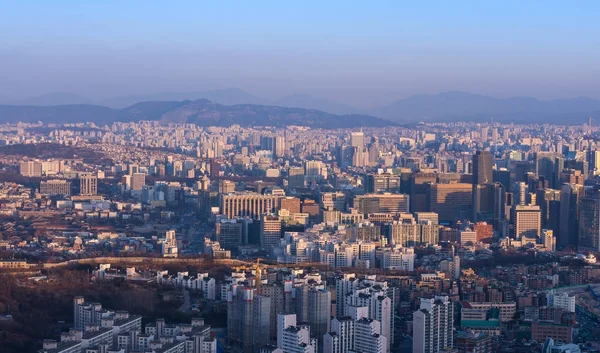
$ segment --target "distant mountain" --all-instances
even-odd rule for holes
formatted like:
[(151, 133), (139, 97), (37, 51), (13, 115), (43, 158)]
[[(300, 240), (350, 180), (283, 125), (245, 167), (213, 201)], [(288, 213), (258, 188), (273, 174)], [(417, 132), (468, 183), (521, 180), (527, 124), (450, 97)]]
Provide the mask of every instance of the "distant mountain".
[(39, 96), (19, 99), (9, 101), (8, 104), (15, 105), (23, 105), (44, 106), (65, 105), (69, 105), (90, 104), (93, 102), (90, 98), (79, 95), (74, 93), (62, 92), (53, 92), (55, 93), (50, 93)]
[(275, 101), (275, 105), (280, 106), (313, 109), (335, 114), (350, 114), (359, 112), (360, 110), (351, 106), (331, 101), (321, 98), (314, 97), (304, 94), (295, 94), (283, 97)]
[(223, 105), (250, 104), (268, 104), (268, 101), (257, 97), (239, 88), (230, 88), (226, 89), (219, 89), (206, 91), (184, 92), (168, 92), (143, 95), (138, 95), (118, 97), (111, 98), (99, 101), (98, 104), (117, 109), (128, 107), (140, 102), (155, 101), (179, 101), (188, 100), (207, 99)]
[(557, 124), (577, 124), (585, 122), (587, 117), (600, 118), (600, 100), (583, 97), (568, 99), (544, 100), (528, 97), (516, 97), (504, 99), (456, 91), (452, 91), (430, 95), (417, 95), (406, 98), (369, 112), (376, 116), (398, 122), (433, 121), (489, 121), (492, 117), (494, 121), (505, 122), (527, 123), (532, 122), (543, 122)]
[(122, 109), (114, 109), (102, 106), (92, 105), (32, 106), (0, 105), (0, 123), (7, 122), (25, 122), (66, 123), (92, 121), (100, 125), (109, 124), (116, 121), (130, 121), (151, 120), (166, 123), (192, 123), (202, 126), (229, 126), (235, 124), (243, 126), (270, 126), (283, 127), (291, 125), (301, 125), (316, 128), (333, 128), (378, 127), (395, 125), (390, 121), (366, 115), (337, 115), (310, 109), (281, 107), (277, 106), (246, 104), (241, 104), (228, 106), (204, 99), (189, 101), (157, 101), (141, 102)]

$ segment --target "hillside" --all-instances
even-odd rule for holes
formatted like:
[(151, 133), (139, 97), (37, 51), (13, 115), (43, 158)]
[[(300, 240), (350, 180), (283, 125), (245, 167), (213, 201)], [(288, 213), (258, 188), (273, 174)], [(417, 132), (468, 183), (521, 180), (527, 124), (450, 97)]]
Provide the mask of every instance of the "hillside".
[(92, 105), (25, 106), (17, 105), (0, 105), (0, 122), (20, 122), (69, 123), (90, 121), (100, 125), (108, 124), (118, 121), (134, 121), (147, 120), (160, 121), (164, 123), (192, 123), (202, 126), (229, 126), (235, 124), (243, 126), (271, 126), (282, 127), (290, 125), (301, 125), (316, 128), (332, 128), (377, 127), (395, 125), (392, 122), (367, 115), (337, 115), (311, 109), (281, 107), (277, 106), (246, 104), (226, 106), (204, 99), (191, 101), (151, 101), (138, 103), (124, 109), (112, 109), (104, 106)]

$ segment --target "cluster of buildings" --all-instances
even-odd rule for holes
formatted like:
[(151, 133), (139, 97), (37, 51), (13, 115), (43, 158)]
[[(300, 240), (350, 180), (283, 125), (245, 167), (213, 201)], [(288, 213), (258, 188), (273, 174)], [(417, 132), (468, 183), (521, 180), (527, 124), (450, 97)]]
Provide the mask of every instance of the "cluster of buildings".
[[(228, 344), (248, 352), (274, 351), (293, 352), (388, 352), (398, 345), (398, 333), (411, 334), (413, 352), (470, 351), (488, 352), (501, 337), (513, 337), (512, 332), (522, 332), (541, 345), (548, 336), (558, 345), (572, 343), (577, 335), (577, 317), (571, 309), (572, 297), (544, 292), (565, 285), (586, 284), (600, 277), (593, 264), (594, 254), (600, 252), (600, 151), (595, 126), (575, 126), (427, 123), (412, 127), (325, 131), (292, 126), (280, 130), (266, 127), (205, 127), (144, 121), (98, 126), (88, 123), (54, 126), (46, 133), (32, 125), (4, 126), (0, 138), (7, 145), (49, 143), (94, 151), (106, 158), (94, 162), (87, 159), (20, 159), (9, 155), (0, 157), (0, 166), (21, 176), (20, 183), (7, 182), (0, 185), (0, 214), (11, 219), (0, 225), (2, 247), (24, 256), (84, 257), (88, 254), (131, 254), (172, 258), (205, 253), (214, 259), (235, 258), (247, 260), (268, 259), (284, 268), (312, 266), (318, 270), (306, 274), (293, 271), (235, 271), (220, 284), (201, 271), (198, 275), (158, 273), (155, 280), (162, 284), (201, 291), (207, 299), (228, 303)], [(509, 254), (525, 254), (539, 260), (540, 265), (501, 266), (481, 272), (481, 264)], [(561, 255), (572, 257), (578, 253), (588, 266), (559, 263)]]
[(167, 324), (163, 318), (147, 324), (142, 327), (142, 317), (138, 315), (133, 315), (123, 311), (115, 311), (104, 309), (100, 303), (88, 302), (82, 297), (75, 297), (73, 304), (73, 327), (67, 332), (62, 333), (59, 341), (50, 339), (44, 340), (42, 349), (37, 352), (42, 353), (217, 353), (217, 342), (211, 333), (211, 327), (205, 325), (203, 319), (192, 319), (191, 324)]

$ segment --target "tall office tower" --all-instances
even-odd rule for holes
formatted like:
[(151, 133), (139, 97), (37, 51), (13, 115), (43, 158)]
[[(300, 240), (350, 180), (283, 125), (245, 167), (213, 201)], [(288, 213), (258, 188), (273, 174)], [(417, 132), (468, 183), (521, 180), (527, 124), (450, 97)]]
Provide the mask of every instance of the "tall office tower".
[(557, 188), (561, 185), (559, 181), (561, 172), (564, 167), (564, 159), (561, 155), (554, 152), (537, 152), (535, 159), (535, 172), (538, 177), (542, 177), (549, 182), (551, 188)]
[(142, 173), (134, 173), (131, 178), (131, 190), (135, 190), (139, 191), (142, 190), (142, 189), (145, 184), (145, 180), (146, 174)]
[(600, 185), (595, 185), (593, 189), (580, 200), (579, 229), (578, 249), (582, 252), (600, 252)]
[(436, 296), (435, 298), (429, 299), (421, 298), (420, 309), (413, 313), (413, 353), (437, 353), (454, 347), (454, 338), (453, 334), (454, 324), (454, 305), (447, 296)]
[(219, 242), (221, 247), (225, 249), (231, 250), (235, 250), (240, 246), (244, 244), (243, 234), (243, 230), (244, 226), (243, 221), (239, 219), (221, 219), (216, 222), (215, 227), (215, 240)]
[(230, 218), (243, 217), (249, 217), (255, 220), (259, 220), (262, 215), (268, 213), (276, 213), (278, 209), (279, 201), (280, 196), (274, 195), (270, 195), (247, 192), (222, 194), (220, 204), (220, 213)]
[(533, 163), (526, 161), (520, 161), (512, 160), (510, 163), (510, 186), (512, 187), (515, 182), (525, 182), (527, 173), (531, 172), (535, 172), (535, 166)]
[(258, 295), (257, 289), (246, 287), (233, 287), (227, 293), (227, 336), (231, 344), (235, 344), (241, 346), (244, 352), (249, 353), (258, 351), (259, 347), (263, 346), (269, 343), (270, 339), (270, 311), (271, 307), (270, 298)]
[(536, 203), (540, 206), (541, 214), (542, 229), (549, 229), (558, 234), (559, 230), (560, 208), (560, 201), (561, 191), (552, 189), (538, 189), (536, 193)]
[(494, 161), (492, 156), (489, 151), (476, 151), (476, 153), (473, 157), (473, 185), (482, 185), (494, 182), (493, 181), (493, 169)]
[(163, 257), (177, 257), (178, 255), (178, 250), (175, 230), (170, 230), (165, 233), (165, 238), (162, 243), (162, 253)]
[(373, 194), (359, 195), (355, 196), (353, 204), (355, 209), (360, 213), (364, 215), (375, 213), (388, 213), (392, 214), (399, 213), (408, 213), (410, 209), (410, 199), (409, 195), (401, 194), (391, 194), (388, 193), (384, 194)]
[(304, 168), (300, 167), (290, 167), (288, 170), (288, 187), (291, 188), (301, 188), (305, 187), (305, 181)]
[(295, 314), (278, 314), (277, 319), (277, 330), (278, 328), (277, 337), (278, 346), (284, 353), (316, 353), (317, 349), (315, 345), (316, 341), (311, 339), (311, 330), (309, 326), (305, 325), (296, 326), (296, 322)]
[(79, 175), (80, 183), (80, 194), (83, 195), (96, 195), (98, 191), (98, 187), (97, 176), (93, 174), (89, 173), (84, 173)]
[(570, 184), (564, 184), (560, 192), (560, 211), (559, 230), (557, 238), (557, 246), (561, 248), (568, 247), (577, 248), (579, 226), (580, 208), (580, 203), (584, 195), (584, 188), (582, 185)]
[(277, 215), (271, 214), (263, 214), (260, 219), (260, 244), (263, 249), (270, 250), (279, 245), (281, 238), (282, 221)]
[(34, 161), (27, 161), (25, 162), (20, 162), (19, 169), (21, 175), (31, 177), (41, 177), (42, 175), (42, 163)]
[(283, 157), (285, 154), (286, 148), (286, 144), (285, 137), (281, 136), (280, 136), (275, 137), (274, 155), (277, 157)]
[(346, 207), (346, 195), (342, 192), (329, 192), (321, 194), (321, 208), (325, 210), (332, 210), (345, 211)]
[(429, 187), (429, 211), (438, 213), (440, 222), (454, 222), (468, 218), (472, 215), (473, 209), (473, 199), (472, 197), (473, 189), (471, 184), (461, 183), (453, 183), (451, 184), (431, 184)]
[(491, 222), (494, 218), (496, 195), (497, 187), (496, 183), (488, 183), (490, 184), (481, 185), (473, 184), (473, 204), (472, 208), (473, 210), (472, 221), (489, 221)]
[(514, 201), (514, 205), (526, 205), (527, 203), (527, 184), (524, 182), (515, 182), (513, 188)]
[(357, 132), (351, 132), (350, 137), (350, 144), (352, 147), (356, 147), (361, 148), (365, 146), (365, 142), (364, 133), (361, 131)]
[(400, 175), (387, 173), (378, 173), (376, 174), (368, 174), (364, 176), (365, 182), (365, 193), (374, 193), (387, 192), (396, 193), (400, 192)]
[(312, 335), (320, 339), (325, 333), (329, 332), (331, 316), (331, 292), (327, 291), (324, 285), (315, 286), (309, 285), (303, 285), (296, 288), (296, 297), (298, 320), (306, 323), (310, 326)]
[(411, 174), (410, 179), (410, 210), (413, 212), (423, 212), (428, 211), (428, 207), (427, 196), (428, 190), (427, 185), (432, 184), (437, 182), (437, 177), (435, 173), (429, 173), (419, 172)]
[(512, 210), (511, 220), (513, 225), (513, 238), (520, 239), (523, 237), (528, 238), (539, 238), (541, 233), (541, 212), (539, 206), (526, 205), (516, 205)]
[(41, 181), (39, 190), (41, 194), (52, 195), (71, 195), (71, 183), (66, 180), (49, 180), (47, 181)]

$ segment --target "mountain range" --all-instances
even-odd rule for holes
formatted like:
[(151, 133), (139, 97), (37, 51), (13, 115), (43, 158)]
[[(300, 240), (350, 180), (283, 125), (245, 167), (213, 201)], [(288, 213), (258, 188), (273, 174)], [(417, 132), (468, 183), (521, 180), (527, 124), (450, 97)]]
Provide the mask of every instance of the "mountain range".
[[(155, 120), (165, 119), (163, 115), (179, 120), (187, 113), (190, 120), (207, 121), (225, 119), (222, 124), (226, 121), (241, 121), (243, 116), (249, 121), (253, 119), (265, 122), (285, 118), (299, 125), (305, 119), (316, 127), (327, 123), (315, 121), (315, 117), (336, 121), (335, 115), (347, 115), (354, 118), (340, 120), (345, 128), (345, 123), (366, 126), (379, 126), (383, 122), (376, 117), (398, 123), (408, 123), (422, 121), (440, 122), (451, 121), (467, 121), (482, 122), (492, 120), (500, 122), (529, 123), (534, 122), (561, 124), (581, 124), (589, 117), (600, 120), (600, 100), (584, 97), (566, 99), (544, 100), (528, 97), (499, 98), (457, 91), (452, 91), (435, 94), (416, 95), (368, 110), (299, 93), (272, 100), (264, 99), (237, 88), (208, 91), (163, 93), (112, 98), (96, 101), (76, 94), (66, 93), (54, 93), (27, 99), (5, 101), (11, 106), (0, 107), (0, 121), (6, 121), (5, 111), (32, 122), (33, 116), (43, 116), (53, 119), (62, 114), (97, 117), (106, 116), (107, 121), (130, 119), (127, 112), (139, 110), (140, 104), (144, 106), (143, 113), (138, 114), (140, 118), (151, 116)], [(191, 109), (184, 114), (185, 106)], [(211, 106), (207, 101), (215, 102)], [(67, 115), (66, 120), (72, 119)]]
[(315, 128), (354, 128), (363, 126), (380, 127), (394, 125), (393, 122), (371, 116), (355, 114), (341, 115), (332, 114), (312, 109), (293, 108), (265, 105), (246, 104), (224, 105), (205, 99), (177, 101), (153, 101), (141, 102), (122, 109), (115, 109), (104, 106), (85, 104), (42, 106), (24, 105), (0, 105), (0, 123), (7, 122), (20, 122), (69, 123), (90, 121), (102, 125), (120, 121), (124, 122), (146, 120), (159, 121), (165, 123), (193, 123), (200, 126), (230, 126), (236, 124), (243, 126), (268, 126), (283, 127), (291, 125), (300, 125)]

